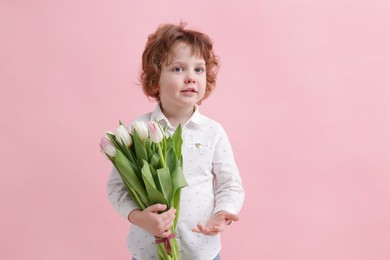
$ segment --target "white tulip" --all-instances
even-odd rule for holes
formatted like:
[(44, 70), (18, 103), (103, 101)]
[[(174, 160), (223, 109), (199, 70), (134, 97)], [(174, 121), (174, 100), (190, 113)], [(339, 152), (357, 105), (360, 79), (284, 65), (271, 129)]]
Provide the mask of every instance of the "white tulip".
[(104, 137), (101, 139), (100, 146), (101, 152), (103, 152), (109, 156), (111, 157), (115, 157), (116, 153), (116, 149), (114, 145), (111, 141), (111, 140), (106, 137)]
[(132, 139), (129, 133), (126, 128), (122, 125), (121, 125), (116, 129), (115, 134), (116, 140), (120, 143), (125, 143), (128, 147), (131, 146), (132, 142)]
[(148, 134), (149, 135), (147, 127), (145, 123), (141, 121), (135, 121), (131, 126), (129, 130), (130, 130), (131, 134), (135, 135), (134, 134), (134, 129), (136, 130), (138, 135), (142, 141), (148, 138)]

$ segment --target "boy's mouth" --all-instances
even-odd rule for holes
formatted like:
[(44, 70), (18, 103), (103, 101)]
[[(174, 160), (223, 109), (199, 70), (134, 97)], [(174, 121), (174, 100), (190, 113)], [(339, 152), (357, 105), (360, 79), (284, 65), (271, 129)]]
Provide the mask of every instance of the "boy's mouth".
[(180, 92), (189, 93), (187, 92), (197, 93), (195, 89), (193, 88), (188, 88), (183, 90)]

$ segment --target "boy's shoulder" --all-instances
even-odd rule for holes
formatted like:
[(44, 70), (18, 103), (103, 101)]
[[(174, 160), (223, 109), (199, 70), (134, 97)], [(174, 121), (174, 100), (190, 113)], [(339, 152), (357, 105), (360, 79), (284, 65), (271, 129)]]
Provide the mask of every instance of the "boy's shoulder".
[(216, 120), (202, 114), (200, 116), (201, 119), (200, 122), (200, 127), (202, 128), (211, 134), (212, 133), (215, 135), (219, 136), (223, 136), (226, 135), (226, 132), (222, 124), (217, 121)]
[(209, 117), (202, 114), (199, 114), (201, 121), (202, 124), (207, 125), (214, 126), (212, 127), (218, 128), (222, 127), (220, 123), (213, 119)]

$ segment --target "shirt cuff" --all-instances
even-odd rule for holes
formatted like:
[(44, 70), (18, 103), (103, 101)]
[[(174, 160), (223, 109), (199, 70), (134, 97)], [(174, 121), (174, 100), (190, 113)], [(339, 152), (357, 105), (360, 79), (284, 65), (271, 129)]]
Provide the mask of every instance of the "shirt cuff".
[(128, 219), (128, 217), (131, 211), (135, 210), (133, 209), (138, 209), (138, 207), (136, 207), (130, 204), (133, 204), (131, 203), (123, 203), (123, 205), (119, 210), (120, 216), (121, 214), (124, 218)]
[(239, 212), (240, 211), (236, 209), (233, 205), (226, 203), (218, 205), (217, 205), (214, 210), (214, 215), (220, 211), (226, 211), (232, 214), (238, 214)]

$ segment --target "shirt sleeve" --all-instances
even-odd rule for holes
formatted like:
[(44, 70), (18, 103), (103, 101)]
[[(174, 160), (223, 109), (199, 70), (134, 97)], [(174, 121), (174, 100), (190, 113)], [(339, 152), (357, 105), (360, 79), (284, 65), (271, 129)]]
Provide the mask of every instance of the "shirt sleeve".
[(114, 166), (107, 184), (107, 192), (108, 198), (114, 209), (118, 211), (121, 215), (127, 219), (130, 212), (135, 209), (138, 209), (138, 207), (131, 197), (129, 193), (118, 172)]
[(233, 214), (238, 214), (241, 209), (245, 196), (241, 178), (234, 158), (232, 149), (227, 135), (221, 125), (217, 134), (218, 140), (216, 144), (213, 160), (213, 173), (215, 176), (215, 205), (214, 214), (223, 210)]

